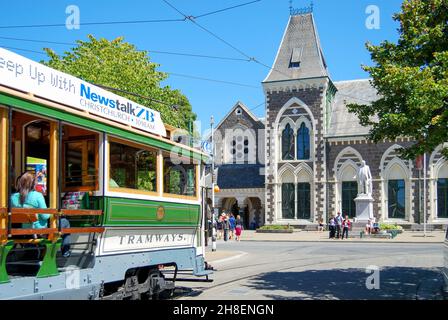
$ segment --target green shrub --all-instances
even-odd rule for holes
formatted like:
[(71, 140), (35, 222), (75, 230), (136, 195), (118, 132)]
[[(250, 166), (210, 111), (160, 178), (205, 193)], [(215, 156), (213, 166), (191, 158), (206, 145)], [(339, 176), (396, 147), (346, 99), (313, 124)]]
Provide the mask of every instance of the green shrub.
[(400, 226), (396, 224), (390, 224), (382, 223), (379, 225), (381, 231), (382, 230), (403, 230), (402, 226)]

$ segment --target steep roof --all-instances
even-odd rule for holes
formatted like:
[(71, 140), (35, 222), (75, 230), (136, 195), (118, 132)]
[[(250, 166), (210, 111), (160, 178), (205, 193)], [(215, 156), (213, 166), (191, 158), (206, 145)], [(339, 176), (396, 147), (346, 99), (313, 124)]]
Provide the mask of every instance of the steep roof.
[(233, 114), (234, 111), (238, 108), (240, 108), (245, 111), (252, 120), (256, 122), (261, 122), (261, 120), (257, 118), (257, 116), (250, 111), (250, 110), (243, 102), (239, 101), (233, 106), (233, 108), (225, 115), (227, 116), (223, 117), (216, 127), (216, 129), (219, 129), (224, 122), (229, 116)]
[(266, 78), (263, 82), (269, 82), (329, 76), (326, 64), (324, 59), (320, 42), (312, 13), (291, 15), (282, 40), (272, 69)]
[(357, 115), (349, 112), (346, 105), (353, 103), (364, 104), (368, 104), (378, 99), (379, 97), (377, 91), (371, 84), (369, 79), (363, 79), (361, 80), (357, 80), (334, 82), (334, 84), (338, 90), (336, 94), (331, 116), (330, 127), (327, 136), (332, 137), (367, 135), (369, 133), (370, 127), (365, 127), (360, 124)]
[(261, 174), (264, 167), (263, 165), (255, 164), (228, 164), (226, 165), (222, 165), (218, 167), (217, 183), (220, 189), (236, 189), (259, 188), (265, 188), (265, 176)]

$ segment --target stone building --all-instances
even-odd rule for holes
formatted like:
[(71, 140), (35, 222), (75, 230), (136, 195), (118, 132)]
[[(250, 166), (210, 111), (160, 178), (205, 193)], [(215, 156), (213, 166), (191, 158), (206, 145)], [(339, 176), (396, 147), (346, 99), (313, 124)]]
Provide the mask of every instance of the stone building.
[(250, 228), (253, 221), (258, 226), (263, 225), (265, 220), (264, 208), (265, 204), (264, 197), (265, 193), (264, 162), (264, 124), (262, 120), (257, 118), (242, 102), (238, 102), (216, 127), (215, 136), (215, 150), (216, 180), (220, 190), (215, 196), (216, 204), (221, 211), (232, 212), (236, 214), (240, 214), (243, 219), (246, 228)]
[[(220, 142), (218, 155), (224, 165), (218, 175), (218, 184), (223, 183), (225, 198), (220, 199), (220, 206), (228, 208), (232, 201), (224, 199), (236, 198), (240, 205), (243, 197), (260, 199), (264, 214), (264, 224), (289, 224), (298, 227), (314, 227), (320, 218), (327, 221), (331, 215), (339, 211), (352, 217), (356, 217), (355, 200), (358, 194), (357, 171), (363, 159), (370, 167), (373, 179), (374, 215), (378, 221), (396, 223), (410, 227), (424, 222), (423, 211), (427, 214), (427, 221), (431, 224), (440, 226), (448, 223), (448, 162), (440, 155), (440, 148), (426, 157), (427, 169), (425, 173), (416, 162), (403, 160), (398, 157), (397, 149), (409, 145), (413, 142), (406, 138), (374, 144), (366, 139), (369, 129), (360, 125), (357, 116), (348, 112), (347, 105), (351, 103), (368, 104), (378, 98), (376, 90), (372, 86), (369, 79), (332, 82), (324, 56), (312, 12), (307, 11), (291, 15), (271, 70), (262, 83), (266, 98), (266, 117), (263, 122), (250, 113), (242, 103), (238, 103), (218, 126), (218, 130), (256, 128), (256, 134), (244, 134), (238, 139), (238, 130), (226, 135), (224, 140)], [(250, 184), (250, 180), (260, 178), (249, 177), (249, 173), (240, 176), (239, 170), (249, 170), (247, 156), (233, 148), (240, 142), (252, 149), (253, 142), (264, 138), (264, 148), (258, 148), (257, 156), (252, 158), (251, 170), (263, 169), (264, 185), (258, 183), (242, 193), (235, 183)]]

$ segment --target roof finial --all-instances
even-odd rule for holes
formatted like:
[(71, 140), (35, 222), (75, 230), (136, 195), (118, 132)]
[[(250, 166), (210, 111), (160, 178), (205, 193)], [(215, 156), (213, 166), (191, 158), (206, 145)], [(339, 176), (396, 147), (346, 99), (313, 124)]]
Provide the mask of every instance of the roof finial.
[(292, 0), (290, 0), (290, 15), (294, 16), (295, 15), (301, 15), (308, 14), (313, 12), (313, 9), (314, 5), (312, 0), (311, 1), (309, 6), (307, 7), (300, 8), (298, 9), (294, 9), (292, 5)]

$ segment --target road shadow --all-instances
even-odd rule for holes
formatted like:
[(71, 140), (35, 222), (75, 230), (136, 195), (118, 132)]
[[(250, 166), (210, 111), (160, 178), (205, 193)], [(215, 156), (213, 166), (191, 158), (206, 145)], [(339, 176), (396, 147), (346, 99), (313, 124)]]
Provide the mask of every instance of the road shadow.
[(442, 291), (443, 277), (438, 269), (399, 267), (384, 267), (380, 269), (379, 278), (380, 288), (369, 290), (366, 285), (366, 280), (373, 273), (366, 273), (366, 269), (352, 269), (313, 270), (298, 272), (273, 272), (262, 274), (252, 279), (246, 286), (253, 290), (274, 291), (282, 291), (284, 292), (263, 294), (267, 298), (277, 300), (296, 300), (307, 299), (327, 300), (331, 299), (340, 300), (389, 300), (393, 299), (404, 300), (412, 300), (423, 299), (438, 300), (442, 299)]

